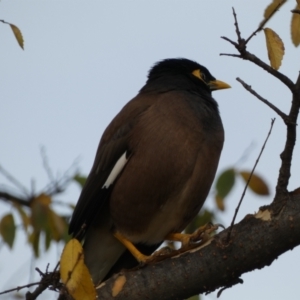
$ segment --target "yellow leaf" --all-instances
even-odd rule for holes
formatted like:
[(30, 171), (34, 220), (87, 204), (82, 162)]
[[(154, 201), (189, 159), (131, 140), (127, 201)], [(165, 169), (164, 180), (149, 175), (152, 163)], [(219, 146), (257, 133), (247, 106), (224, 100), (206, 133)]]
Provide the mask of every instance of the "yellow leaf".
[(21, 206), (22, 205), (20, 205), (16, 203), (14, 203), (14, 207), (16, 208), (19, 213), (22, 220), (23, 226), (26, 231), (27, 231), (28, 227), (30, 224), (30, 219), (29, 217)]
[(60, 274), (62, 282), (64, 283), (69, 293), (75, 300), (79, 300), (83, 299), (88, 300), (96, 300), (96, 291), (92, 281), (91, 276), (84, 262), (83, 250), (81, 245), (79, 241), (75, 239), (71, 239), (65, 246), (61, 257), (60, 264)]
[(224, 198), (217, 194), (215, 197), (215, 201), (217, 206), (219, 210), (223, 211), (225, 210), (224, 199)]
[(265, 28), (264, 31), (266, 39), (267, 48), (268, 52), (268, 56), (270, 61), (270, 66), (276, 70), (278, 70), (281, 64), (282, 59), (284, 54), (284, 45), (282, 41), (278, 35), (273, 30), (269, 28)]
[[(291, 25), (291, 36), (293, 44), (297, 47), (300, 43), (300, 14), (296, 13), (294, 13), (292, 14)], [(295, 9), (298, 10), (300, 10), (300, 0), (298, 0), (298, 4)]]
[(49, 206), (51, 202), (52, 201), (50, 196), (46, 194), (42, 193), (40, 195), (36, 197), (33, 201), (36, 201), (46, 206)]
[(24, 48), (24, 42), (22, 34), (19, 28), (16, 26), (12, 24), (9, 24), (11, 28), (18, 43), (23, 50)]
[(271, 14), (273, 14), (275, 9), (279, 9), (287, 0), (273, 0), (271, 4), (269, 4), (265, 10), (264, 15), (265, 18), (269, 18)]
[[(249, 183), (249, 188), (255, 193), (262, 196), (269, 195), (269, 189), (267, 185), (263, 179), (259, 176), (255, 174), (253, 174)], [(241, 171), (240, 174), (244, 180), (246, 182), (247, 182), (250, 176), (250, 172), (246, 171)]]
[(271, 4), (269, 4), (265, 10), (264, 15), (264, 20), (262, 20), (259, 26), (265, 25), (266, 21), (274, 15), (277, 9), (278, 10), (285, 2), (286, 4), (287, 0), (273, 0)]

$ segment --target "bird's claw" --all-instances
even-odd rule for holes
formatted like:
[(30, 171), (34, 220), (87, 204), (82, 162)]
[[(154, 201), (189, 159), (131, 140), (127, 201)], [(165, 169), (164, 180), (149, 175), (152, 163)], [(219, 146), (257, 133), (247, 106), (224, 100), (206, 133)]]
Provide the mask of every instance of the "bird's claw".
[(207, 223), (206, 225), (202, 226), (195, 231), (194, 233), (186, 235), (186, 238), (181, 239), (182, 245), (180, 249), (181, 250), (186, 250), (202, 245), (206, 242), (211, 238), (211, 234), (221, 227), (221, 228), (225, 229), (224, 225), (218, 224)]

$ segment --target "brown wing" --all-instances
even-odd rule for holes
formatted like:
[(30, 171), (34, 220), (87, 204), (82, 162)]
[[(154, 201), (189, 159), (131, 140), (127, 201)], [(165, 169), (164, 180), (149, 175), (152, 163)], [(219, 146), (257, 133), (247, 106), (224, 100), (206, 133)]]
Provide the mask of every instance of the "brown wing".
[(72, 216), (69, 228), (69, 233), (76, 237), (81, 230), (84, 223), (85, 225), (85, 231), (97, 216), (110, 194), (113, 185), (107, 187), (103, 187), (107, 179), (119, 158), (125, 153), (128, 158), (131, 154), (131, 150), (128, 145), (128, 140), (132, 129), (139, 118), (151, 105), (151, 99), (145, 98), (143, 102), (138, 95), (128, 103), (113, 120), (106, 129), (100, 141), (93, 166), (84, 186)]

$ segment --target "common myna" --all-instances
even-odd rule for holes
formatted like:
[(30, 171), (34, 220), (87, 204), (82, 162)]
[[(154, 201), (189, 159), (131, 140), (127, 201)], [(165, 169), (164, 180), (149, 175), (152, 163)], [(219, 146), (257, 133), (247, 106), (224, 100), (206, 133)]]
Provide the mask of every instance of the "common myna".
[(125, 266), (129, 267), (138, 261), (144, 261), (163, 241), (174, 233), (180, 233), (197, 214), (201, 208), (208, 194), (215, 175), (224, 141), (224, 133), (217, 104), (210, 94), (215, 90), (229, 88), (228, 84), (215, 79), (206, 68), (191, 60), (181, 58), (163, 60), (154, 65), (150, 71), (145, 85), (133, 99), (127, 103), (107, 127), (100, 141), (93, 166), (81, 193), (70, 223), (69, 232), (76, 237), (84, 240), (84, 249), (85, 261), (95, 284), (101, 282), (111, 272)]

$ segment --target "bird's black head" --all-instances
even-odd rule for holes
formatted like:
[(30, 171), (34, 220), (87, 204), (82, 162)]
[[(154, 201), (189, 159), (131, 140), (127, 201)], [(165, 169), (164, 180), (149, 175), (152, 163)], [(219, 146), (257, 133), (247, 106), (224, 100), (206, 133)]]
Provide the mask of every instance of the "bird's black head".
[(222, 81), (216, 80), (206, 68), (196, 62), (187, 59), (181, 58), (175, 59), (166, 59), (159, 62), (155, 64), (149, 72), (147, 84), (154, 82), (161, 79), (163, 81), (164, 79), (166, 84), (171, 82), (173, 78), (174, 85), (178, 84), (184, 80), (188, 79), (190, 83), (196, 87), (207, 90), (208, 91), (212, 91), (220, 89), (229, 88), (230, 86)]

